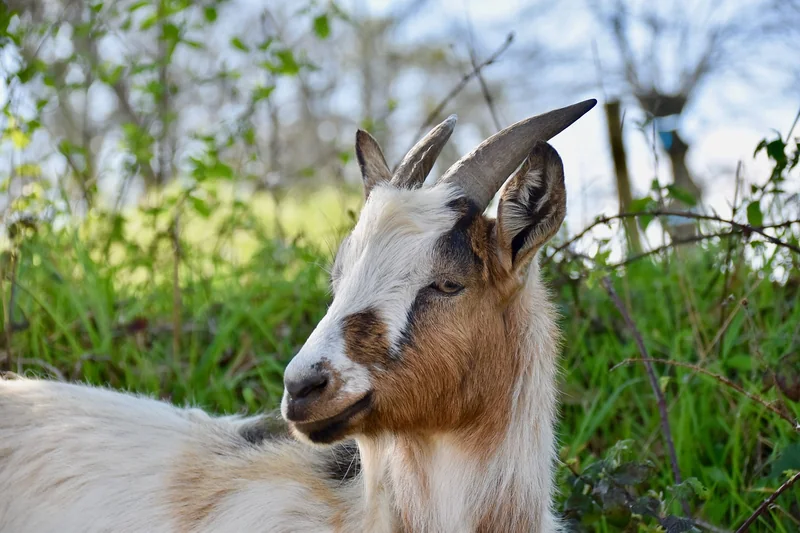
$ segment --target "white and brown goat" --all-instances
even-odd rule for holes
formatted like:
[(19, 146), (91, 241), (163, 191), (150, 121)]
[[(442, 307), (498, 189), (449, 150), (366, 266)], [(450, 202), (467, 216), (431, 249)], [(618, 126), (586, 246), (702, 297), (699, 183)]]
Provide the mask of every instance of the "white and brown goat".
[[(217, 417), (147, 398), (87, 386), (28, 379), (0, 380), (0, 533), (191, 532), (549, 532), (559, 529), (551, 507), (558, 336), (553, 310), (534, 259), (537, 251), (558, 229), (564, 217), (566, 200), (562, 164), (556, 151), (545, 142), (587, 112), (596, 102), (588, 101), (519, 122), (489, 138), (429, 186), (423, 183), (456, 122), (453, 116), (435, 128), (410, 151), (395, 173), (391, 173), (375, 140), (360, 130), (355, 143), (367, 199), (355, 229), (341, 244), (332, 271), (333, 300), (326, 315), (286, 369), (282, 413), (289, 431), (274, 429), (280, 419)], [(501, 196), (496, 221), (482, 215), (494, 194), (519, 166)]]

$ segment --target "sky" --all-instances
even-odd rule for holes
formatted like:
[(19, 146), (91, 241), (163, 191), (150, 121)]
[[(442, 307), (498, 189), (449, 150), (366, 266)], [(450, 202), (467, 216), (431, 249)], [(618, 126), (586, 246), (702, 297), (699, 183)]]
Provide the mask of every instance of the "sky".
[[(688, 165), (704, 189), (706, 205), (722, 214), (728, 214), (735, 187), (734, 173), (738, 162), (742, 162), (745, 181), (761, 181), (771, 170), (764, 153), (753, 159), (754, 148), (763, 137), (775, 138), (775, 128), (786, 134), (800, 108), (800, 90), (794, 98), (766, 98), (739, 79), (726, 79), (720, 83), (712, 83), (698, 95), (697, 111), (688, 113), (681, 125), (681, 136), (695, 141), (689, 154)], [(569, 95), (548, 94), (501, 108), (503, 119), (508, 123), (587, 98), (597, 98), (601, 103), (587, 115), (551, 141), (564, 160), (569, 200), (567, 225), (573, 233), (599, 215), (612, 213), (618, 210), (603, 109), (603, 89), (597, 89)], [(515, 45), (525, 46), (526, 37), (534, 34), (541, 39), (568, 39), (571, 33), (589, 31), (590, 15), (573, 8), (563, 14), (564, 25), (543, 25), (529, 18), (517, 16), (531, 3), (520, 0), (439, 0), (414, 19), (402, 37), (412, 40), (441, 29), (443, 24), (472, 24), (474, 32), (488, 49), (482, 51), (485, 56), (501, 43), (508, 32), (513, 31), (517, 37)], [(631, 125), (629, 117), (625, 137), (628, 154), (628, 165), (635, 197), (646, 193), (655, 175), (665, 184), (669, 182), (670, 172), (669, 162), (662, 153), (657, 159), (652, 151), (652, 138)], [(483, 73), (488, 80), (512, 80), (520, 76), (509, 61), (488, 67)], [(387, 0), (355, 0), (351, 6), (379, 15), (397, 7), (398, 2)], [(636, 116), (637, 110), (623, 108), (627, 117)], [(544, 86), (546, 92), (547, 83), (540, 81), (537, 86)], [(532, 77), (537, 73), (521, 73)]]

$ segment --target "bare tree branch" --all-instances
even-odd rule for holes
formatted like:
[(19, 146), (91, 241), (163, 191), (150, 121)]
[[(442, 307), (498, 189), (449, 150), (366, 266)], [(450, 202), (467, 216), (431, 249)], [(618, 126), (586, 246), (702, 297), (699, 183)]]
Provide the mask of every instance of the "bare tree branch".
[(555, 248), (552, 254), (543, 259), (542, 265), (548, 264), (556, 254), (568, 248), (587, 234), (594, 228), (615, 220), (646, 216), (661, 217), (681, 217), (699, 220), (713, 221), (729, 225), (737, 229), (737, 233), (755, 233), (764, 237), (771, 243), (788, 249), (800, 255), (800, 248), (790, 243), (785, 242), (764, 232), (768, 229), (776, 229), (790, 226), (796, 224), (800, 224), (800, 219), (784, 221), (779, 223), (765, 225), (757, 227), (712, 215), (708, 215), (686, 211), (662, 209), (634, 213), (620, 213), (616, 215), (611, 215), (598, 217), (595, 221), (569, 240)]
[(791, 487), (796, 482), (800, 479), (800, 472), (797, 472), (785, 482), (768, 498), (759, 506), (756, 510), (736, 531), (736, 533), (743, 533), (749, 530), (749, 528), (755, 521), (780, 495)]
[(472, 68), (475, 72), (480, 85), (481, 91), (492, 118), (495, 129), (499, 131), (502, 127), (502, 123), (499, 119), (493, 98), (483, 75), (478, 68), (477, 52), (475, 48), (473, 27), (470, 20), (468, 29), (469, 51), (470, 60)]
[(734, 382), (723, 376), (711, 372), (701, 367), (687, 363), (656, 358), (643, 357), (627, 359), (612, 367), (611, 372), (621, 366), (630, 364), (636, 362), (641, 362), (648, 366), (652, 363), (657, 363), (684, 368), (711, 377), (721, 383), (735, 390), (755, 402), (760, 404), (783, 419), (790, 423), (795, 431), (800, 431), (800, 421), (794, 419), (787, 413), (779, 409), (773, 404), (754, 394), (750, 393)]
[[(514, 33), (509, 33), (504, 42), (491, 56), (475, 67), (458, 82), (429, 114), (412, 140), (414, 144), (425, 132), (433, 123), (442, 111), (453, 98), (460, 93), (469, 82), (474, 78), (478, 76), (483, 69), (495, 63), (498, 59), (510, 46), (513, 42), (514, 38)], [(413, 146), (412, 144), (409, 149)]]

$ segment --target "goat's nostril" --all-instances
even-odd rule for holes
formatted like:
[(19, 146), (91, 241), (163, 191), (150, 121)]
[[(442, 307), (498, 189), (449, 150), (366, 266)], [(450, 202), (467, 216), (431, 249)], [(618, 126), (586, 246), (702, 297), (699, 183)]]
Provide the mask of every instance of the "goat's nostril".
[(293, 400), (307, 399), (311, 396), (318, 395), (325, 389), (328, 384), (328, 378), (327, 374), (321, 373), (308, 376), (296, 381), (286, 381), (285, 386), (287, 391)]

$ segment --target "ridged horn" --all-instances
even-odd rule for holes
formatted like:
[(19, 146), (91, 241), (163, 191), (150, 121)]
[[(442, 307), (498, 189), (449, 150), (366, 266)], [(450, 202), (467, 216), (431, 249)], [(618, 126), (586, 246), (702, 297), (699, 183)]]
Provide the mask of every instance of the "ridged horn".
[(390, 182), (400, 188), (416, 188), (422, 185), (433, 166), (441, 151), (453, 132), (457, 121), (457, 115), (451, 115), (434, 128), (409, 151), (398, 166)]
[(530, 152), (538, 141), (547, 141), (565, 129), (594, 107), (598, 101), (591, 99), (573, 105), (555, 110), (520, 121), (500, 131), (483, 142), (471, 152), (452, 165), (438, 181), (438, 183), (454, 183), (460, 186), (465, 192), (481, 209), (485, 209), (493, 197), (509, 176), (519, 165)]

